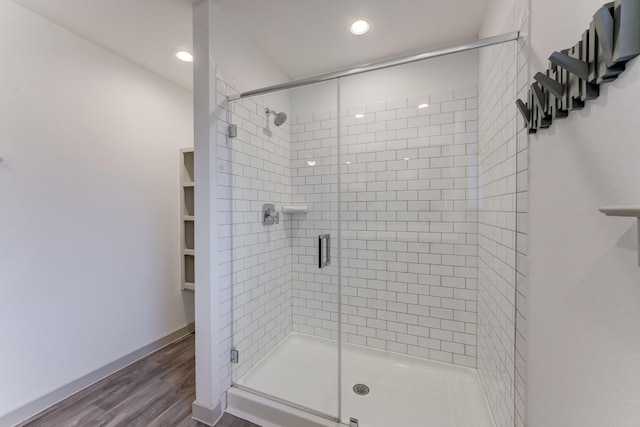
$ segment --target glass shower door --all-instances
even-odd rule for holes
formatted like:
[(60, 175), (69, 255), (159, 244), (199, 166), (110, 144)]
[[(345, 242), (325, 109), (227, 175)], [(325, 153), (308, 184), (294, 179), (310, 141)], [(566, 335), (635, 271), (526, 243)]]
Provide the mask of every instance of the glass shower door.
[[(490, 48), (501, 50), (505, 63), (492, 61), (494, 54), (469, 51), (340, 79), (341, 128), (340, 153), (342, 262), (341, 295), (342, 329), (341, 360), (341, 423), (348, 425), (356, 420), (359, 427), (434, 425), (441, 427), (474, 426), (493, 426), (482, 387), (505, 409), (513, 408), (513, 396), (495, 399), (513, 392), (513, 313), (515, 289), (514, 248), (514, 217), (515, 177), (508, 174), (515, 161), (515, 134), (505, 118), (515, 114), (509, 95), (511, 64), (508, 60), (514, 52), (515, 43)], [(480, 63), (487, 67), (486, 80), (480, 81)]]
[(230, 365), (233, 385), (333, 420), (338, 418), (338, 295), (336, 259), (337, 239), (337, 151), (336, 82), (331, 82), (230, 102), (230, 123), (237, 124), (238, 136), (227, 140), (229, 164), (228, 190), (222, 193), (227, 199), (229, 274), (232, 304), (232, 343), (238, 361)]

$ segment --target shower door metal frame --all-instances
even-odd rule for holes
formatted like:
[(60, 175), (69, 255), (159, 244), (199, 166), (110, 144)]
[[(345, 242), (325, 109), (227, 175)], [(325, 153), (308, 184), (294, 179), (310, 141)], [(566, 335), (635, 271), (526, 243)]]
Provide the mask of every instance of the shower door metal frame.
[(334, 72), (322, 74), (310, 77), (239, 93), (227, 97), (228, 101), (233, 101), (244, 98), (308, 85), (360, 74), (420, 61), (428, 59), (463, 52), (512, 41), (518, 40), (521, 32), (517, 31), (481, 39), (460, 44), (456, 44), (425, 52), (397, 58), (387, 59)]

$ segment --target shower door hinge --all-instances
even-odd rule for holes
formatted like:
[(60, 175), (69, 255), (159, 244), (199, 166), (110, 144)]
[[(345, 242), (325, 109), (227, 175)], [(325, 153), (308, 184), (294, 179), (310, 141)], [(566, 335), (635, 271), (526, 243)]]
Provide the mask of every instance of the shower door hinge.
[(358, 427), (359, 425), (358, 419), (354, 418), (350, 418), (350, 422), (349, 427)]
[(232, 348), (231, 352), (231, 356), (230, 361), (231, 359), (231, 363), (238, 363), (239, 359), (239, 351), (234, 348)]
[(237, 137), (237, 125), (233, 124), (230, 124), (228, 130), (228, 135), (230, 138), (234, 138)]

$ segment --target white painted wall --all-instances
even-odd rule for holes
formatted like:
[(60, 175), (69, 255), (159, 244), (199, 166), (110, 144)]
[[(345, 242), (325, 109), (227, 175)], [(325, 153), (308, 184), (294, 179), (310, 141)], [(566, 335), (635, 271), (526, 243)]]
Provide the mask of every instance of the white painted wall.
[(209, 0), (212, 41), (210, 53), (218, 68), (219, 77), (229, 85), (241, 92), (264, 87), (289, 81), (290, 79), (246, 34), (239, 30), (232, 20), (216, 5), (217, 0)]
[(523, 9), (522, 6), (525, 0), (489, 0), (485, 12), (482, 24), (479, 33), (479, 37), (484, 38), (498, 35), (509, 32), (522, 30), (520, 23), (527, 18), (528, 8)]
[[(341, 106), (346, 107), (351, 107), (407, 98), (413, 98), (421, 95), (433, 93), (440, 93), (453, 87), (460, 88), (462, 83), (464, 87), (475, 88), (478, 83), (478, 50), (440, 57), (396, 67), (370, 72), (341, 79)], [(291, 90), (291, 97), (292, 108), (295, 114), (306, 114), (322, 111), (336, 111), (337, 85), (331, 81)]]
[(0, 165), (0, 334), (3, 343), (0, 358), (0, 415), (19, 407), (176, 330), (193, 320), (192, 295), (179, 291), (179, 229), (178, 148), (192, 145), (192, 111), (189, 93), (13, 3), (5, 1), (0, 4), (0, 156), (6, 159)]
[[(640, 421), (640, 272), (637, 259), (637, 226), (632, 218), (609, 218), (598, 212), (598, 206), (613, 204), (637, 204), (640, 199), (640, 145), (638, 141), (638, 107), (640, 99), (640, 63), (636, 60), (627, 65), (627, 71), (615, 82), (601, 87), (600, 97), (581, 111), (572, 112), (568, 119), (556, 122), (551, 129), (531, 138), (530, 189), (530, 283), (528, 404), (530, 427), (562, 426), (566, 427), (637, 426)], [(531, 71), (545, 70), (548, 56), (554, 51), (572, 46), (588, 26), (594, 13), (604, 3), (600, 0), (534, 0), (532, 4)]]

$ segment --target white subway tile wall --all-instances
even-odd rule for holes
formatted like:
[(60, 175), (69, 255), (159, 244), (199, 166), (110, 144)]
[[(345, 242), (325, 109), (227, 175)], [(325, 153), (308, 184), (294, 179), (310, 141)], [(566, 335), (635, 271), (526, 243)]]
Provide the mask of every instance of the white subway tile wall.
[[(477, 222), (477, 89), (472, 87), (412, 98), (344, 108), (341, 120), (342, 239), (343, 337), (347, 342), (471, 367), (476, 367)], [(294, 215), (292, 223), (293, 249), (293, 330), (319, 336), (338, 339), (338, 286), (336, 265), (320, 270), (318, 266), (317, 234), (330, 232), (337, 238), (337, 114), (332, 111), (294, 117), (292, 123), (292, 203), (308, 205), (310, 213)], [(417, 108), (427, 100), (428, 107)], [(337, 254), (335, 241), (332, 253)]]
[[(347, 342), (478, 368), (497, 426), (525, 426), (526, 336), (527, 132), (514, 134), (522, 127), (512, 106), (517, 92), (526, 91), (526, 43), (481, 50), (479, 98), (476, 87), (431, 94), (426, 108), (425, 96), (343, 108), (340, 162), (342, 187), (343, 337)], [(337, 116), (335, 111), (300, 115), (291, 112), (289, 121), (269, 138), (261, 132), (266, 123), (259, 99), (237, 102), (229, 108), (225, 95), (234, 91), (218, 81), (219, 106), (231, 109), (240, 134), (235, 140), (220, 138), (217, 169), (220, 234), (220, 324), (223, 338), (220, 355), (222, 399), (233, 378), (228, 351), (232, 344), (241, 351), (240, 363), (234, 366), (233, 377), (238, 378), (292, 330), (337, 339), (338, 330), (337, 221), (338, 185)], [(309, 213), (282, 215), (280, 226), (263, 227), (259, 214), (266, 199), (280, 207), (286, 204), (307, 204)], [(318, 234), (332, 234), (333, 265), (318, 269)], [(218, 133), (225, 136), (232, 114), (218, 120)]]
[[(338, 188), (337, 173), (337, 120), (335, 112), (319, 112), (301, 115), (293, 115), (291, 131), (292, 203), (296, 205), (305, 205), (309, 208), (307, 214), (291, 214), (293, 286), (293, 331), (329, 338), (337, 339), (338, 323), (338, 293), (339, 289), (337, 263)], [(319, 269), (319, 238), (320, 234), (331, 234), (332, 265)]]
[[(526, 339), (526, 268), (528, 165), (528, 135), (515, 107), (516, 98), (524, 96), (528, 84), (527, 41), (523, 38), (518, 41), (481, 49), (479, 57), (480, 78), (479, 97), (479, 144), (478, 279), (478, 371), (497, 427), (525, 427)], [(524, 30), (528, 27), (528, 2), (518, 0), (504, 27), (504, 32)]]
[(514, 418), (514, 405), (515, 299), (515, 252), (516, 154), (517, 150), (516, 127), (516, 112), (512, 105), (515, 101), (516, 53), (515, 42), (487, 48), (480, 54), (480, 75), (487, 78), (481, 78), (479, 127), (481, 136), (478, 144), (479, 160), (478, 265), (479, 292), (478, 305), (478, 370), (498, 426), (512, 426)]
[[(527, 351), (528, 329), (527, 325), (528, 311), (528, 221), (529, 161), (529, 136), (522, 117), (517, 114), (517, 156), (516, 233), (516, 339), (515, 418), (515, 427), (526, 427), (527, 423), (526, 413)], [(529, 30), (530, 0), (517, 0), (514, 9), (514, 24), (507, 26), (508, 31), (520, 30), (521, 37), (517, 43), (517, 80), (516, 87), (518, 99), (526, 99), (529, 86)]]

